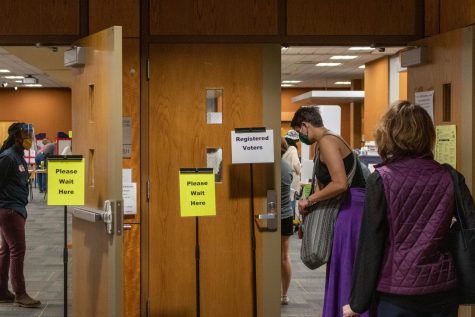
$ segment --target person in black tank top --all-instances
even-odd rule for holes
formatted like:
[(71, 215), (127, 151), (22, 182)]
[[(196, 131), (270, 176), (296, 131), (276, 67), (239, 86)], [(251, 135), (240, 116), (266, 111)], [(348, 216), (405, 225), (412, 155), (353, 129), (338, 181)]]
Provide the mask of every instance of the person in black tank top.
[[(305, 217), (309, 212), (308, 207), (316, 203), (340, 196), (342, 197), (342, 203), (334, 227), (332, 250), (331, 256), (326, 268), (327, 272), (323, 310), (322, 317), (330, 317), (341, 316), (343, 306), (348, 304), (354, 258), (362, 216), (364, 197), (365, 180), (359, 162), (349, 146), (340, 136), (331, 133), (324, 126), (318, 107), (302, 107), (295, 113), (290, 126), (299, 133), (300, 142), (310, 145), (315, 143), (317, 148), (314, 176), (318, 185), (318, 189), (306, 199), (300, 200), (298, 204), (300, 214)], [(365, 311), (361, 316), (366, 317), (376, 316)]]

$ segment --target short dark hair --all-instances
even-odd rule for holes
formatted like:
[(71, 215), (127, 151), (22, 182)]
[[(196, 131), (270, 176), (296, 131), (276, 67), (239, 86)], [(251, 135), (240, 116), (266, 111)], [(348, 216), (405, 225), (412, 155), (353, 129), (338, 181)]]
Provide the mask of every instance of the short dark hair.
[(403, 156), (422, 155), (431, 153), (434, 146), (436, 137), (435, 130), (432, 120), (426, 110), (419, 106), (412, 104), (408, 101), (397, 101), (391, 105), (389, 109), (384, 115), (380, 122), (380, 124), (375, 133), (375, 138), (379, 153), (382, 159), (386, 160)]
[(297, 140), (295, 140), (285, 137), (285, 139), (288, 145), (291, 146), (297, 147)]
[(307, 122), (314, 126), (315, 127), (323, 127), (323, 121), (318, 107), (314, 106), (302, 106), (301, 108), (296, 111), (293, 118), (291, 122), (291, 127), (296, 128), (300, 128), (303, 122)]

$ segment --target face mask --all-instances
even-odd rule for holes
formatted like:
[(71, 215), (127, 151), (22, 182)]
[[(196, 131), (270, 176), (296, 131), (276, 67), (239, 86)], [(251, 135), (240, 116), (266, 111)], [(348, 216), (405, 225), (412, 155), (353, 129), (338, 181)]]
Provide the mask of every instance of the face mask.
[(312, 143), (308, 138), (308, 136), (306, 135), (302, 135), (304, 134), (299, 133), (299, 140), (303, 143), (307, 145), (311, 145)]
[(25, 150), (29, 150), (31, 148), (32, 144), (32, 140), (30, 139), (23, 139), (22, 145)]

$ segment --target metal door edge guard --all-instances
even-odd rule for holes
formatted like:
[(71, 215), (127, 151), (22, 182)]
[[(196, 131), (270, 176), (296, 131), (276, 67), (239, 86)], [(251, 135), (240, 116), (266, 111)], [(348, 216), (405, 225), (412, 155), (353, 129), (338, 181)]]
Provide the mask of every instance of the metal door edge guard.
[(114, 201), (106, 200), (104, 203), (104, 208), (101, 210), (83, 206), (78, 206), (73, 208), (72, 215), (77, 218), (93, 223), (102, 221), (105, 224), (106, 232), (110, 235), (114, 234), (114, 222), (117, 224), (116, 229), (116, 234), (121, 236), (123, 223), (122, 216), (122, 205), (121, 201)]

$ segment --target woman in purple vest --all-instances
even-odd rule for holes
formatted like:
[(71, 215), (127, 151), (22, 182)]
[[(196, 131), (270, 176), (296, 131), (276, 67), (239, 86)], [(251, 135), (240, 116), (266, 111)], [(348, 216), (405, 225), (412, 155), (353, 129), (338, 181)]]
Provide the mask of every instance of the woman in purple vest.
[[(299, 133), (300, 142), (309, 145), (314, 143), (318, 146), (320, 163), (316, 174), (320, 189), (306, 199), (299, 201), (299, 211), (304, 217), (308, 212), (306, 208), (320, 201), (332, 198), (346, 192), (345, 199), (342, 204), (335, 225), (331, 257), (327, 265), (324, 303), (322, 317), (342, 317), (342, 306), (349, 303), (349, 296), (352, 270), (356, 252), (356, 245), (359, 233), (363, 208), (365, 181), (360, 165), (358, 163), (352, 182), (348, 189), (348, 180), (347, 176), (356, 162), (351, 149), (345, 141), (339, 136), (331, 133), (324, 125), (318, 107), (301, 107), (295, 114), (290, 125)], [(366, 312), (365, 316), (370, 316)]]
[(375, 134), (376, 141), (383, 163), (376, 167), (376, 171), (367, 180), (367, 191), (360, 237), (354, 271), (349, 305), (343, 307), (344, 316), (354, 316), (367, 309), (375, 297), (378, 303), (378, 316), (391, 317), (456, 317), (458, 308), (455, 289), (457, 282), (453, 259), (446, 247), (454, 206), (454, 192), (453, 183), (449, 171), (433, 159), (432, 151), (435, 140), (435, 130), (431, 118), (423, 108), (406, 101), (399, 101), (392, 105), (382, 119), (381, 123)]

